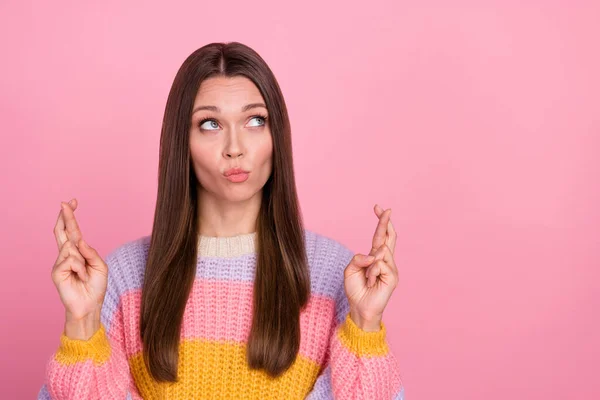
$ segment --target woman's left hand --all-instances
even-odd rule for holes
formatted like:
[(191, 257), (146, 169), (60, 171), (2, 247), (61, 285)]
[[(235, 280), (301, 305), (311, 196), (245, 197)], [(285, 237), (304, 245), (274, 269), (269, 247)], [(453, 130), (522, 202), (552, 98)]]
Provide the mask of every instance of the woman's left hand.
[(384, 309), (398, 283), (398, 271), (393, 257), (397, 236), (390, 219), (391, 209), (385, 210), (375, 204), (374, 211), (379, 221), (373, 237), (370, 255), (356, 254), (345, 269), (344, 274), (344, 280), (345, 292), (349, 302), (350, 310), (350, 317), (359, 328), (365, 331), (380, 331), (380, 324)]

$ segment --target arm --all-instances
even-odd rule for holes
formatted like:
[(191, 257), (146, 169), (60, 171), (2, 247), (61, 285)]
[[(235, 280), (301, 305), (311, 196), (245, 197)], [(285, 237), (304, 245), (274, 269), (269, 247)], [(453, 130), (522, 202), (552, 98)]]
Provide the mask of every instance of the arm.
[[(328, 361), (326, 366), (317, 380), (307, 399), (313, 400), (346, 399), (365, 399), (374, 400), (383, 399), (404, 400), (404, 388), (402, 383), (398, 361), (390, 350), (387, 342), (385, 324), (381, 323), (380, 331), (374, 332), (366, 332), (361, 330), (350, 317), (348, 300), (342, 283), (337, 292), (335, 300), (336, 307), (333, 333), (330, 338)], [(347, 250), (341, 259), (342, 271), (354, 254)]]
[(126, 355), (123, 319), (123, 314), (117, 288), (117, 283), (119, 268), (116, 251), (106, 257), (109, 273), (106, 293), (100, 315), (100, 328), (87, 340), (70, 339), (63, 330), (61, 335), (59, 348), (47, 362), (45, 381), (38, 394), (38, 399), (93, 399), (106, 398), (115, 399), (140, 398), (134, 385)]

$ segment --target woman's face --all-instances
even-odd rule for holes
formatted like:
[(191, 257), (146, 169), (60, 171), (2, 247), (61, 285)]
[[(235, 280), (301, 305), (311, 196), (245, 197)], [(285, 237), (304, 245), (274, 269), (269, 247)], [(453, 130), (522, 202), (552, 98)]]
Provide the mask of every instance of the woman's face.
[[(241, 201), (249, 199), (261, 191), (272, 171), (272, 139), (268, 121), (268, 114), (263, 97), (252, 81), (244, 77), (225, 77), (219, 76), (203, 80), (196, 96), (192, 113), (190, 135), (190, 149), (194, 170), (200, 185), (199, 191), (205, 191), (223, 200), (232, 201)], [(246, 180), (244, 174), (228, 178), (224, 174), (232, 168), (239, 168), (248, 172)]]

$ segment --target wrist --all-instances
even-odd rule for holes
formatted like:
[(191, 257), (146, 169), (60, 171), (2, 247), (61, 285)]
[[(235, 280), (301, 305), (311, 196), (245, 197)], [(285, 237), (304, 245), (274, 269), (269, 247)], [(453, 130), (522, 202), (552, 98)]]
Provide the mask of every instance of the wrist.
[(381, 330), (382, 315), (377, 315), (367, 318), (363, 317), (357, 312), (351, 309), (350, 312), (350, 317), (356, 326), (360, 329), (366, 332), (377, 332)]
[(100, 327), (101, 322), (100, 319), (100, 308), (98, 307), (95, 311), (83, 317), (78, 318), (72, 316), (68, 311), (66, 314), (64, 329), (64, 333), (69, 339), (82, 340), (89, 340)]

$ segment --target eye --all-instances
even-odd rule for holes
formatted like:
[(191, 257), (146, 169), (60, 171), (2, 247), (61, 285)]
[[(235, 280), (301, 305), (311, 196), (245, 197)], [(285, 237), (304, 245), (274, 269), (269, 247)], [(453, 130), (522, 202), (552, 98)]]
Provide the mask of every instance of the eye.
[(257, 125), (250, 125), (253, 126), (264, 126), (266, 123), (267, 116), (256, 115), (251, 118), (251, 122), (253, 120), (258, 120), (259, 122), (259, 124)]
[(199, 122), (199, 125), (200, 129), (205, 130), (215, 130), (219, 128), (218, 124), (215, 120), (211, 119), (204, 119)]

